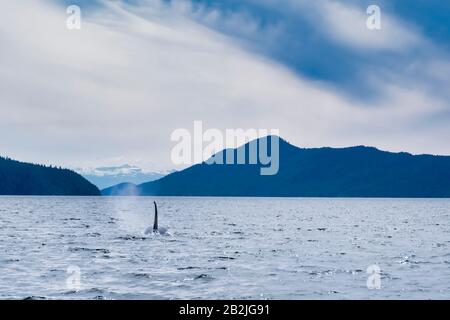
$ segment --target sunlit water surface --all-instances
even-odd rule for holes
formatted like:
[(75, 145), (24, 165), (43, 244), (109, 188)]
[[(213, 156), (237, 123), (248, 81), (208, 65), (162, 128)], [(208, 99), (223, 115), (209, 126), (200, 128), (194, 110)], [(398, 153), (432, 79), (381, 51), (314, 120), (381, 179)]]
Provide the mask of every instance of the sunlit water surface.
[[(354, 199), (178, 198), (0, 197), (0, 298), (17, 299), (258, 299), (379, 299), (383, 298), (406, 299), (450, 298), (450, 200)], [(171, 236), (144, 235), (144, 230), (153, 223), (153, 199), (159, 203), (160, 226), (168, 228)], [(379, 265), (381, 288), (369, 290), (367, 286), (367, 267)]]

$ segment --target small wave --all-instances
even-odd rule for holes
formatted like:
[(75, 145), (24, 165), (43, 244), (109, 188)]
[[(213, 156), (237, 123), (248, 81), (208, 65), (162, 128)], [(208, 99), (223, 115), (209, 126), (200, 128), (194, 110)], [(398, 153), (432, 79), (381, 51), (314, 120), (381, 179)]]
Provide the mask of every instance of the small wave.
[(68, 251), (73, 252), (84, 252), (82, 251), (89, 252), (102, 253), (106, 255), (111, 253), (110, 252), (110, 251), (106, 249), (100, 248), (92, 248), (76, 247), (72, 247), (68, 249), (70, 250)]
[(47, 297), (39, 296), (29, 296), (27, 297), (26, 297), (22, 300), (48, 300), (48, 298)]
[(328, 295), (337, 294), (341, 293), (340, 292), (333, 290), (331, 290), (327, 292)]
[(130, 274), (132, 277), (141, 278), (151, 278), (151, 275), (147, 273), (132, 273)]
[(329, 269), (327, 270), (317, 270), (306, 272), (311, 276), (323, 276), (341, 274), (347, 274), (354, 275), (362, 273), (364, 271), (361, 269)]
[(214, 257), (214, 258), (209, 260), (209, 261), (220, 260), (234, 260), (237, 258), (225, 256), (217, 256), (219, 257)]
[(217, 270), (228, 270), (228, 268), (226, 267), (218, 267), (213, 269)]
[(101, 234), (97, 232), (92, 232), (94, 233), (87, 233), (86, 236), (91, 237), (100, 237), (101, 235)]
[(211, 276), (207, 274), (201, 274), (197, 276), (193, 279), (196, 280), (201, 280), (199, 279), (206, 280), (211, 280), (215, 279)]
[(187, 270), (200, 269), (200, 267), (189, 266), (187, 267), (178, 267), (177, 270)]
[(115, 239), (119, 240), (123, 240), (128, 241), (130, 240), (135, 241), (140, 241), (147, 240), (147, 237), (141, 237), (129, 235), (125, 236), (120, 236)]
[(67, 218), (63, 219), (63, 221), (80, 221), (83, 219), (77, 218)]
[(110, 224), (114, 224), (119, 220), (115, 218), (110, 218), (108, 222), (106, 223)]
[(77, 294), (78, 291), (74, 290), (70, 290), (70, 291), (63, 292), (62, 295), (72, 295)]

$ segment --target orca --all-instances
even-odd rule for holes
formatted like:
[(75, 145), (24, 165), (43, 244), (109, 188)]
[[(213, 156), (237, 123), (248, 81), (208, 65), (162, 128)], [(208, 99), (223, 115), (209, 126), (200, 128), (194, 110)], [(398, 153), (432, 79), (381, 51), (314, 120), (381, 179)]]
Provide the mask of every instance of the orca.
[(162, 227), (160, 228), (158, 225), (158, 211), (156, 202), (154, 200), (154, 223), (153, 228), (149, 227), (146, 229), (145, 234), (151, 234), (149, 233), (164, 235), (168, 234), (168, 230), (167, 229)]

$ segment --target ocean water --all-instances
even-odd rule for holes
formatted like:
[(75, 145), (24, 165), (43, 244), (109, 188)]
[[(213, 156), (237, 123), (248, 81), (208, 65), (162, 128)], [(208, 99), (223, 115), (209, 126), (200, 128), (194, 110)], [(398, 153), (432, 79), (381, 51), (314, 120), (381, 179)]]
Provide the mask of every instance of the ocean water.
[[(352, 199), (168, 198), (22, 197), (0, 197), (0, 298), (9, 299), (318, 299), (450, 299), (450, 199)], [(153, 199), (159, 203), (159, 225), (169, 229), (170, 236), (144, 235), (144, 230), (153, 223)]]

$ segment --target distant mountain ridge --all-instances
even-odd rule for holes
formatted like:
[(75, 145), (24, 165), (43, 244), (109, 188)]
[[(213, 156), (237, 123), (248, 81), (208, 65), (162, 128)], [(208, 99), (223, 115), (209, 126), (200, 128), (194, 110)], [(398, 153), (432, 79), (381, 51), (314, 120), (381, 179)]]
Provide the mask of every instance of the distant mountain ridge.
[[(305, 149), (294, 146), (280, 138), (280, 167), (277, 175), (269, 176), (260, 176), (260, 165), (239, 164), (198, 164), (181, 171), (170, 174), (158, 180), (138, 185), (121, 185), (103, 190), (102, 195), (179, 196), (225, 196), (284, 197), (374, 197), (437, 198), (450, 197), (450, 156), (415, 155), (382, 151), (372, 147), (361, 146), (345, 148), (321, 148)], [(248, 151), (249, 143), (241, 147)]]
[(20, 162), (6, 158), (0, 157), (0, 195), (40, 195), (63, 196), (97, 196), (101, 195), (99, 189), (84, 178), (78, 174), (70, 170)]
[(76, 171), (89, 181), (101, 189), (103, 189), (123, 183), (128, 183), (141, 184), (159, 179), (171, 172), (147, 172), (136, 166), (133, 166), (126, 164), (120, 166), (102, 167), (91, 169), (76, 169)]

